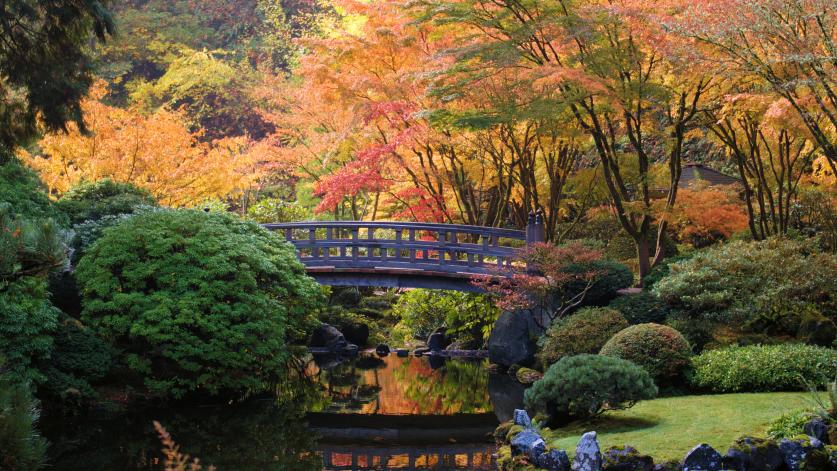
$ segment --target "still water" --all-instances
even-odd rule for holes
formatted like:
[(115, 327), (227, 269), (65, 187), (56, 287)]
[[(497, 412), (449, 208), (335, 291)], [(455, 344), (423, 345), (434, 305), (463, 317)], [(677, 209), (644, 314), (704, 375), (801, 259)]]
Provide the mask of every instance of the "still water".
[(160, 444), (151, 422), (156, 419), (168, 430), (184, 452), (200, 458), (202, 463), (214, 465), (219, 471), (393, 469), (493, 469), (493, 447), (490, 434), (500, 421), (507, 420), (522, 401), (522, 387), (507, 375), (489, 375), (484, 361), (386, 356), (363, 355), (348, 362), (329, 357), (313, 359), (305, 367), (308, 378), (282, 388), (280, 401), (273, 397), (262, 397), (224, 406), (180, 405), (121, 413), (96, 412), (77, 418), (46, 418), (41, 426), (51, 443), (50, 462), (52, 470), (162, 470)]

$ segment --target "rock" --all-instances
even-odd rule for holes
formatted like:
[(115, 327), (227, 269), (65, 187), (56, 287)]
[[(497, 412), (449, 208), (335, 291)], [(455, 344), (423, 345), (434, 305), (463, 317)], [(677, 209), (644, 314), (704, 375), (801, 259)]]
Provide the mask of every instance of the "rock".
[(409, 350), (405, 349), (396, 349), (396, 355), (399, 357), (408, 357), (409, 355)]
[(526, 410), (522, 409), (515, 409), (513, 415), (513, 423), (516, 425), (520, 425), (528, 428), (532, 427), (532, 423), (530, 418)]
[(630, 446), (612, 447), (607, 449), (602, 456), (603, 461), (602, 466), (602, 471), (653, 471), (654, 467), (653, 458), (647, 455), (642, 455), (634, 448)]
[(829, 457), (826, 452), (824, 444), (820, 440), (810, 437), (802, 437), (793, 439), (782, 439), (779, 443), (779, 447), (783, 456), (785, 464), (789, 471), (817, 471), (827, 469)]
[(512, 455), (518, 455), (523, 454), (529, 457), (534, 463), (540, 455), (546, 451), (546, 444), (540, 435), (533, 429), (526, 429), (517, 434), (512, 438), (510, 443)]
[(803, 430), (806, 435), (817, 439), (822, 442), (827, 443), (829, 442), (829, 427), (823, 419), (819, 417), (815, 417), (803, 426)]
[(376, 354), (383, 357), (389, 355), (390, 351), (390, 347), (386, 344), (380, 344), (376, 347)]
[(343, 327), (342, 332), (348, 342), (361, 346), (366, 345), (369, 338), (370, 332), (369, 328), (366, 324), (360, 323), (353, 323)]
[(699, 444), (686, 454), (683, 464), (683, 471), (720, 471), (723, 465), (721, 455), (708, 444)]
[(345, 346), (341, 352), (342, 355), (349, 356), (357, 356), (358, 354), (359, 348), (357, 345), (349, 343), (346, 347)]
[(728, 451), (724, 459), (725, 468), (741, 471), (771, 471), (778, 470), (783, 467), (784, 461), (783, 456), (776, 442), (767, 439), (748, 437), (743, 437), (736, 440)]
[(340, 331), (334, 327), (328, 324), (323, 324), (315, 329), (311, 337), (310, 346), (327, 348), (330, 352), (339, 353), (348, 346), (348, 342)]
[(544, 376), (541, 372), (528, 368), (523, 367), (523, 368), (518, 369), (515, 375), (518, 381), (523, 384), (531, 384), (540, 379)]
[(837, 470), (837, 446), (828, 446), (827, 449), (829, 470)]
[(602, 471), (602, 458), (596, 432), (588, 432), (583, 434), (576, 447), (576, 455), (572, 465), (572, 471)]
[(451, 343), (448, 337), (444, 328), (439, 328), (430, 334), (426, 342), (427, 347), (432, 351), (442, 351)]
[(665, 462), (661, 463), (655, 465), (653, 469), (655, 471), (681, 471), (682, 469), (681, 463), (675, 460), (670, 460)]
[(541, 329), (536, 325), (531, 314), (525, 311), (518, 311), (512, 312), (506, 311), (501, 313), (494, 325), (488, 341), (489, 358), (491, 362), (509, 367), (514, 364), (530, 365), (534, 361), (534, 357), (537, 350), (537, 346), (534, 340), (539, 334)]
[(551, 471), (570, 471), (571, 464), (568, 456), (564, 450), (552, 449), (543, 453), (538, 457), (535, 463), (539, 468)]
[(419, 347), (414, 350), (413, 353), (416, 357), (420, 357), (426, 354), (430, 353), (430, 349), (425, 347)]

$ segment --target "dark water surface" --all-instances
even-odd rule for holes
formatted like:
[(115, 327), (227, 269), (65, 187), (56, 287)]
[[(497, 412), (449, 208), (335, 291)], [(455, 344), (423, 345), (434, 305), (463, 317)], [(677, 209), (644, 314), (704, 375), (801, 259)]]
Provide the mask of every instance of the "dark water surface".
[(364, 355), (348, 362), (321, 356), (307, 365), (309, 381), (294, 385), (295, 400), (261, 397), (229, 405), (180, 405), (118, 413), (94, 412), (83, 417), (70, 418), (46, 417), (41, 426), (51, 443), (50, 460), (52, 470), (141, 470), (162, 469), (161, 445), (151, 421), (162, 423), (185, 452), (215, 466), (219, 471), (385, 469), (493, 469), (491, 433), (499, 422), (508, 419), (522, 400), (522, 387), (507, 375), (489, 375), (483, 361), (426, 358)]

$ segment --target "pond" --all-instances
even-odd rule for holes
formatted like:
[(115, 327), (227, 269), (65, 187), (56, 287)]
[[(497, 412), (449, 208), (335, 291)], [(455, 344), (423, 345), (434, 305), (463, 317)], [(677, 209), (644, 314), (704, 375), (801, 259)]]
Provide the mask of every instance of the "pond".
[(453, 469), (493, 469), (494, 448), (490, 434), (499, 422), (509, 419), (514, 409), (521, 405), (523, 387), (509, 376), (489, 374), (484, 360), (401, 357), (366, 354), (350, 360), (325, 357), (312, 358), (305, 367), (307, 380), (283, 386), (278, 394), (286, 399), (259, 397), (228, 405), (175, 405), (116, 413), (96, 411), (81, 417), (44, 417), (42, 428), (52, 444), (49, 453), (52, 470), (141, 470), (162, 469), (161, 445), (151, 421), (159, 421), (171, 434), (183, 451), (222, 471), (234, 470)]

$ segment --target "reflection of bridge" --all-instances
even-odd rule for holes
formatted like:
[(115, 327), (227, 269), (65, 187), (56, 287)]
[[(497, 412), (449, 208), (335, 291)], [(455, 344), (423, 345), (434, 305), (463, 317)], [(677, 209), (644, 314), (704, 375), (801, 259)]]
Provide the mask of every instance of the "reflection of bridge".
[(398, 222), (362, 222), (352, 221), (300, 222), (264, 225), (268, 229), (282, 232), (287, 240), (293, 243), (308, 273), (323, 284), (342, 286), (410, 287), (451, 289), (465, 291), (476, 291), (469, 281), (475, 277), (510, 268), (521, 247), (544, 240), (542, 217), (532, 214), (526, 231), (463, 225)]
[(392, 447), (385, 447), (342, 445), (329, 445), (318, 447), (317, 452), (323, 456), (323, 470), (398, 470), (402, 471), (436, 469), (444, 469), (487, 470), (494, 469), (493, 446), (484, 442), (483, 444), (462, 444)]

